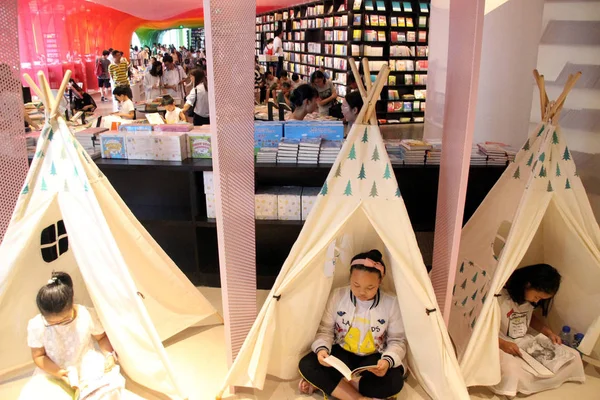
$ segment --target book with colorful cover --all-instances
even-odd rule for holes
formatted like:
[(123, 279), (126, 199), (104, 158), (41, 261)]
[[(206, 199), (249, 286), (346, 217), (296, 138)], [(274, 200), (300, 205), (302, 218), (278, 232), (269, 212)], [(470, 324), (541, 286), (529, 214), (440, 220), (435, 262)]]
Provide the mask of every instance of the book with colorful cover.
[(390, 26), (395, 27), (399, 26), (398, 25), (398, 18), (396, 17), (390, 17)]
[(407, 12), (412, 12), (412, 6), (410, 2), (403, 2), (404, 11)]
[(418, 41), (421, 42), (426, 42), (427, 40), (427, 32), (425, 31), (419, 31), (418, 34)]
[(383, 42), (387, 41), (386, 40), (386, 32), (384, 31), (378, 31), (377, 35), (378, 39), (378, 41)]
[(396, 84), (396, 76), (394, 75), (389, 75), (388, 78), (388, 85), (393, 86), (397, 85)]
[(361, 9), (362, 1), (363, 0), (354, 0), (353, 6), (353, 10), (355, 11), (359, 11)]
[(358, 14), (353, 16), (353, 25), (356, 26), (360, 26), (362, 22), (362, 15)]
[(379, 26), (385, 27), (386, 25), (387, 27), (387, 21), (386, 16), (381, 16), (380, 14), (379, 19)]
[(409, 42), (415, 42), (416, 40), (416, 32), (412, 31), (408, 31), (406, 35), (406, 41)]
[(420, 3), (420, 9), (422, 13), (427, 13), (429, 12), (429, 8), (427, 3)]
[(407, 16), (406, 21), (406, 27), (414, 27), (413, 20), (412, 18), (408, 18)]
[(426, 27), (427, 25), (427, 17), (425, 16), (420, 16), (418, 26), (421, 27)]
[(377, 0), (376, 4), (378, 12), (379, 11), (384, 11), (386, 10), (385, 3), (383, 0)]
[(378, 26), (379, 24), (379, 19), (377, 15), (370, 15), (370, 25), (373, 26)]
[(392, 10), (395, 12), (402, 12), (401, 3), (398, 1), (392, 1)]
[(368, 11), (374, 11), (374, 5), (372, 0), (367, 0), (365, 3), (365, 10)]

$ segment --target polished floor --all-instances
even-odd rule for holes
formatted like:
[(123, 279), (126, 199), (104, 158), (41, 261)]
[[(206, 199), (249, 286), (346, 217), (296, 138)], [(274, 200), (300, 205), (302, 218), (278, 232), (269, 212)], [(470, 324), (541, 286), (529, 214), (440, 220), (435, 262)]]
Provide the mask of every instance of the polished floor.
[[(207, 326), (189, 329), (170, 339), (165, 343), (168, 354), (182, 386), (189, 396), (189, 400), (214, 400), (227, 371), (224, 338), (224, 329), (216, 316)], [(591, 367), (586, 366), (587, 380), (586, 384), (566, 384), (557, 390), (541, 393), (527, 397), (531, 400), (591, 400), (600, 399), (600, 372)], [(268, 379), (263, 391), (241, 390), (234, 395), (224, 396), (228, 400), (294, 400), (323, 399), (317, 395), (311, 397), (299, 395), (296, 390), (297, 382), (284, 382)], [(27, 375), (8, 382), (0, 382), (0, 399), (5, 400), (17, 399), (20, 390), (27, 380)], [(425, 400), (429, 398), (412, 378), (397, 400)], [(150, 393), (133, 383), (128, 383), (125, 399), (140, 400), (138, 399), (161, 400), (164, 398)], [(202, 292), (220, 312), (222, 308), (220, 289), (200, 288)], [(494, 395), (485, 388), (471, 390), (471, 400), (494, 400), (502, 398)], [(262, 304), (269, 293), (265, 291), (258, 291), (258, 304)]]

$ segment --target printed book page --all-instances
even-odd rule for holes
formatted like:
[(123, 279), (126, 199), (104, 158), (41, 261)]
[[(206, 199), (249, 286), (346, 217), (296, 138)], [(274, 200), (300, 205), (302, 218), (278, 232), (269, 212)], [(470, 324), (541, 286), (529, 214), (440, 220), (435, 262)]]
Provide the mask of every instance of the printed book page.
[[(553, 375), (564, 365), (574, 358), (574, 354), (568, 351), (566, 345), (555, 345), (549, 338), (542, 334), (532, 337), (528, 337), (518, 343), (519, 346), (522, 350), (522, 358), (537, 371), (541, 365)], [(537, 363), (539, 365), (533, 365)]]
[(358, 368), (352, 371), (348, 367), (348, 366), (335, 356), (328, 356), (324, 361), (336, 369), (349, 381), (350, 381), (360, 376), (361, 373), (369, 369), (378, 367), (374, 365), (363, 367)]

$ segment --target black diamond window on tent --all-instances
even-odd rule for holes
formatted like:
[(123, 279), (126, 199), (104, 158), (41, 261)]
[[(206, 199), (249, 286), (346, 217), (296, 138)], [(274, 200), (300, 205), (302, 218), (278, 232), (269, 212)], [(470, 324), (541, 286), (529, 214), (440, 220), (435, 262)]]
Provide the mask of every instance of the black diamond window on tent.
[(61, 220), (54, 224), (42, 230), (41, 237), (41, 251), (42, 257), (45, 262), (50, 263), (58, 259), (63, 254), (68, 251), (68, 239), (66, 229), (63, 221)]

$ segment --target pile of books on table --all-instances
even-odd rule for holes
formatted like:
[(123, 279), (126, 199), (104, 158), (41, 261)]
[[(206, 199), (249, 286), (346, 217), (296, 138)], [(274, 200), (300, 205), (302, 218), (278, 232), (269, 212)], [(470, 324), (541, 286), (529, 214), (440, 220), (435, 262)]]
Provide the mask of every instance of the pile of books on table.
[(385, 145), (390, 161), (394, 165), (402, 165), (403, 163), (402, 155), (404, 150), (400, 140), (385, 140)]
[(296, 139), (283, 138), (279, 143), (277, 155), (277, 162), (284, 164), (293, 164), (297, 163), (298, 159), (298, 154), (299, 150), (300, 140)]
[(428, 142), (419, 140), (411, 139), (405, 139), (401, 141), (401, 157), (405, 165), (417, 165), (424, 164), (425, 160), (426, 152), (432, 148), (432, 147)]
[(471, 151), (470, 164), (473, 165), (487, 165), (487, 156), (481, 152), (480, 152), (479, 148), (477, 144), (473, 144), (472, 147)]
[(302, 138), (299, 145), (298, 164), (318, 164), (319, 160), (319, 156), (322, 140), (321, 138)]
[(278, 148), (263, 147), (258, 151), (256, 159), (257, 163), (270, 163), (275, 164), (277, 161)]
[(426, 164), (431, 165), (440, 165), (441, 161), (442, 145), (442, 139), (431, 139), (427, 141), (431, 145), (431, 149), (427, 151), (426, 158)]
[(486, 142), (478, 144), (479, 151), (487, 157), (487, 165), (506, 165), (510, 161), (514, 161), (515, 156), (517, 151), (509, 146), (503, 143), (493, 142)]
[(336, 160), (338, 155), (341, 150), (344, 141), (338, 140), (322, 140), (320, 148), (319, 160), (319, 164), (333, 164)]

